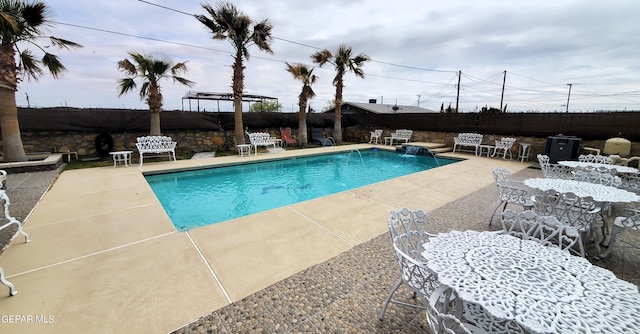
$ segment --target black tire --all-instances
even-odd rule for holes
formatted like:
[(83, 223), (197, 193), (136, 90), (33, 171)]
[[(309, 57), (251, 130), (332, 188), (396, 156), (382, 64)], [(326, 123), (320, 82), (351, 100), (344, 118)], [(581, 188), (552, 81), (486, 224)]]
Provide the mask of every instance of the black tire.
[(110, 134), (106, 132), (101, 132), (103, 133), (98, 134), (95, 140), (96, 151), (99, 156), (104, 158), (109, 156), (109, 152), (113, 151), (114, 147), (114, 143), (113, 139)]

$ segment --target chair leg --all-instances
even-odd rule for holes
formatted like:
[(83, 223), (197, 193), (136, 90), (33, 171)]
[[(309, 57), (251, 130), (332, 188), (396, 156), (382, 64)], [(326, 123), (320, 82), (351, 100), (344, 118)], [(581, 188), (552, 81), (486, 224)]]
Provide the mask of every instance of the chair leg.
[(0, 282), (5, 285), (9, 287), (10, 291), (10, 296), (12, 296), (16, 295), (18, 291), (16, 290), (14, 285), (5, 279), (5, 274), (1, 267), (0, 269)]
[(22, 229), (22, 224), (16, 221), (19, 225), (19, 229), (18, 230), (19, 234), (23, 235), (25, 239), (25, 243), (31, 242), (30, 241), (29, 235)]
[(402, 283), (402, 279), (400, 278), (393, 287), (384, 303), (379, 319), (382, 321), (384, 318), (388, 304), (391, 302), (393, 296), (396, 291), (400, 286)]
[(503, 211), (505, 210), (508, 203), (509, 202), (500, 202), (496, 207), (493, 212), (490, 219), (489, 226), (491, 226), (492, 222), (493, 219), (499, 207), (504, 203)]
[(617, 236), (620, 232), (624, 231), (624, 228), (614, 225), (611, 232), (609, 243), (605, 252), (599, 254), (597, 258), (606, 258), (611, 252), (615, 244), (617, 237)]

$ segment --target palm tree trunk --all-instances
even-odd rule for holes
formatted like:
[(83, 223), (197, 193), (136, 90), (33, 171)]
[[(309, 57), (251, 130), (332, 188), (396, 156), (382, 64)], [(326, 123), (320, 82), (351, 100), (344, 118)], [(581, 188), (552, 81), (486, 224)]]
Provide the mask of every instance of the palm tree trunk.
[(243, 72), (244, 68), (242, 59), (243, 59), (239, 49), (236, 54), (233, 69), (233, 86), (234, 108), (234, 140), (236, 145), (244, 144), (245, 140), (242, 109), (242, 100), (244, 84), (243, 82), (244, 78)]
[(160, 112), (158, 111), (153, 111), (153, 109), (150, 113), (150, 135), (153, 136), (161, 136), (160, 116)]
[(17, 113), (17, 109), (15, 97), (15, 91), (0, 86), (0, 127), (2, 131), (3, 155), (3, 162), (16, 162), (27, 161), (26, 156), (21, 138)]
[(160, 114), (162, 107), (162, 95), (157, 84), (152, 83), (150, 87), (149, 95), (147, 101), (150, 108), (150, 135), (155, 136), (161, 136)]
[(335, 113), (334, 130), (333, 137), (336, 143), (342, 143), (342, 132), (341, 121), (342, 115), (341, 111), (342, 105), (342, 97), (343, 85), (341, 77), (337, 82), (336, 86), (335, 109)]
[(299, 119), (297, 139), (297, 145), (300, 147), (306, 147), (308, 143), (307, 133), (306, 114), (306, 110), (307, 101), (300, 97), (299, 102)]
[(12, 44), (5, 44), (0, 47), (0, 128), (2, 132), (3, 154), (3, 162), (19, 162), (27, 160), (20, 134), (20, 129), (17, 114), (17, 107), (15, 95), (17, 85), (16, 72), (17, 69), (14, 57), (15, 53)]

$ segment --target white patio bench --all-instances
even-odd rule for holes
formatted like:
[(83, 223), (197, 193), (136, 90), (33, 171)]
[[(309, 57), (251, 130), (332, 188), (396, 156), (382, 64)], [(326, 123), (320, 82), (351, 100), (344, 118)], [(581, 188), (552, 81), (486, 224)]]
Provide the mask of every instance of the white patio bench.
[[(10, 202), (5, 190), (0, 190), (0, 200), (3, 204), (0, 206), (4, 211), (4, 217), (0, 222), (0, 255), (9, 246), (13, 238), (18, 235), (18, 233), (24, 236), (25, 243), (30, 242), (29, 236), (23, 231), (21, 222), (9, 214), (9, 208)], [(14, 285), (6, 279), (3, 269), (0, 266), (0, 282), (8, 287), (10, 296), (17, 294), (17, 291)], [(3, 177), (6, 177), (6, 173), (4, 170), (0, 170)]]
[(273, 146), (274, 151), (272, 152), (277, 152), (275, 138), (271, 137), (270, 133), (262, 132), (257, 132), (253, 133), (248, 134), (250, 141), (251, 145), (255, 148), (255, 155), (257, 155), (258, 146), (262, 146), (266, 147)]
[(171, 137), (165, 136), (145, 136), (137, 138), (136, 146), (139, 152), (140, 158), (140, 168), (143, 164), (143, 158), (144, 154), (153, 154), (154, 157), (158, 156), (162, 156), (164, 154), (168, 154), (171, 161), (171, 157), (175, 161), (177, 161), (175, 153), (175, 148), (177, 143), (173, 141)]
[(403, 129), (399, 129), (392, 133), (391, 132), (391, 137), (385, 137), (385, 144), (393, 145), (394, 141), (400, 142), (401, 141), (405, 141), (403, 142), (408, 143), (412, 135), (412, 130)]
[(453, 153), (455, 153), (456, 149), (462, 147), (472, 147), (475, 154), (477, 157), (479, 154), (479, 148), (482, 143), (483, 135), (475, 133), (461, 133), (456, 137), (454, 137), (454, 142)]

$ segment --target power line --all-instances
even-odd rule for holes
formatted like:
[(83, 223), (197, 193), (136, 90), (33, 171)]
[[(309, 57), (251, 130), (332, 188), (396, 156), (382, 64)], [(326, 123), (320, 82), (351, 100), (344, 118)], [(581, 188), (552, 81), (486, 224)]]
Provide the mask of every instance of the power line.
[[(432, 69), (398, 64), (380, 61), (370, 59), (370, 61), (391, 66), (424, 71), (438, 72), (447, 73), (455, 73), (458, 71)], [(196, 16), (196, 15), (165, 6), (157, 4), (144, 0), (137, 0), (140, 2), (150, 5), (162, 8), (168, 10), (187, 15), (192, 16)], [(319, 47), (306, 44), (274, 36), (272, 38), (286, 42), (318, 50), (325, 49)]]
[[(150, 37), (136, 35), (112, 30), (97, 28), (62, 22), (53, 22), (55, 23), (72, 27), (129, 37), (183, 46), (234, 55), (233, 52), (202, 46)], [(614, 93), (594, 93), (578, 91), (574, 89), (573, 93), (577, 99), (582, 99), (599, 97), (606, 98), (611, 98), (632, 103), (639, 103), (636, 101), (629, 101), (624, 97), (636, 97), (640, 91), (633, 91)], [(426, 102), (448, 88), (450, 88), (448, 83), (413, 79), (409, 79), (378, 74), (367, 73), (367, 76), (404, 81), (442, 85), (439, 91), (422, 100)], [(387, 62), (370, 59), (371, 62), (402, 68), (420, 71), (447, 73), (453, 73), (457, 76), (459, 71), (443, 70), (433, 69)], [(467, 79), (475, 83), (471, 85), (464, 85), (467, 94), (474, 91), (472, 87), (483, 84), (499, 85), (492, 80), (502, 75), (502, 72), (489, 79), (481, 79), (460, 71), (460, 72)], [(507, 95), (514, 94), (513, 90), (519, 90), (524, 92), (535, 93), (550, 95), (560, 95), (560, 93), (534, 89), (523, 88), (507, 85), (511, 92), (507, 91)], [(192, 17), (197, 16), (184, 11), (150, 2), (145, 0), (138, 0), (139, 2)], [(321, 50), (322, 48), (279, 37), (273, 37), (274, 39), (304, 47), (316, 50)], [(564, 85), (555, 84), (527, 77), (516, 73), (510, 72), (512, 75), (544, 84), (553, 87), (563, 87)], [(284, 63), (288, 61), (278, 59), (256, 56), (251, 56), (254, 58)], [(478, 94), (478, 99), (482, 98), (489, 99), (491, 92), (484, 91)], [(529, 102), (538, 99), (546, 102), (550, 98), (538, 97), (530, 97)], [(590, 94), (594, 96), (581, 96), (584, 94)], [(509, 101), (519, 101), (519, 99), (512, 99)], [(464, 99), (468, 100), (469, 96)]]

